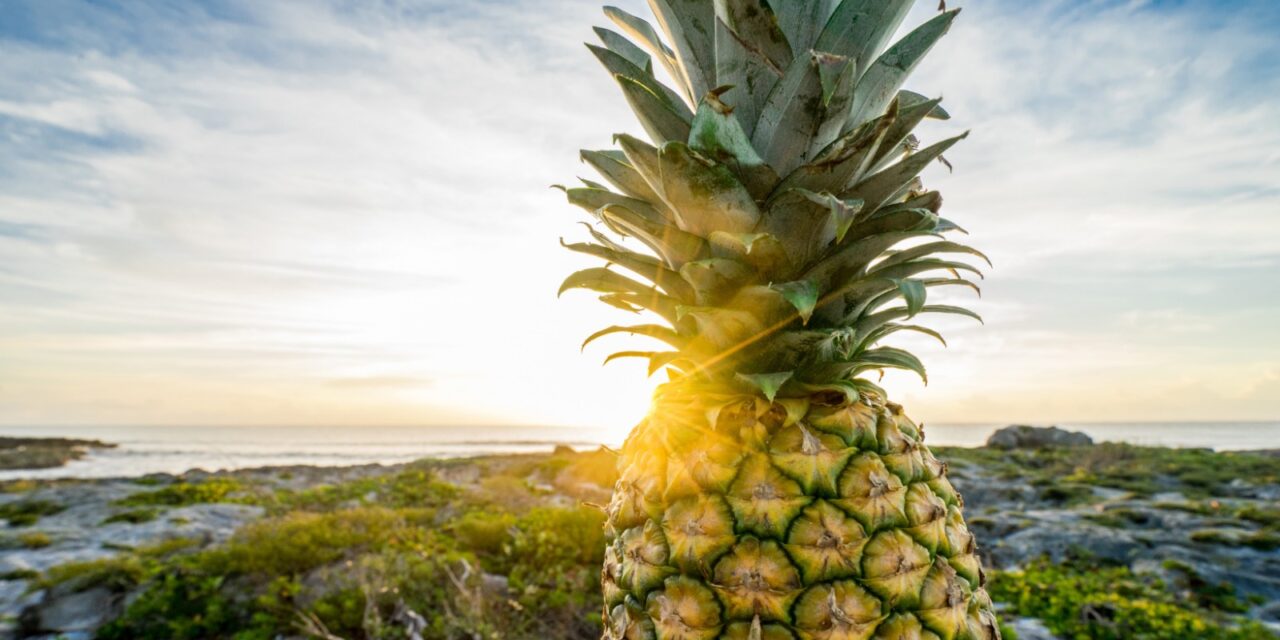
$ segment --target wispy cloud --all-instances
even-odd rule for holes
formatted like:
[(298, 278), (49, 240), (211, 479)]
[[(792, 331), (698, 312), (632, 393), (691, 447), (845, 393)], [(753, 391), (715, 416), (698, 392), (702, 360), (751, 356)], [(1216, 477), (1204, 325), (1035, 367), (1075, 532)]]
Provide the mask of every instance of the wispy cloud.
[[(599, 352), (575, 356), (580, 338), (614, 317), (581, 296), (554, 303), (554, 284), (579, 261), (557, 248), (556, 237), (576, 234), (573, 211), (546, 186), (586, 174), (574, 151), (607, 146), (610, 133), (638, 130), (612, 84), (579, 45), (600, 21), (596, 2), (240, 2), (103, 4), (62, 0), (7, 4), (0, 45), (0, 422), (602, 422), (625, 427), (648, 401), (637, 368), (597, 369)], [(1275, 363), (1280, 361), (1280, 121), (1280, 47), (1273, 38), (1280, 19), (1272, 3), (1146, 2), (1008, 2), (972, 2), (912, 87), (945, 97), (956, 120), (934, 127), (937, 135), (970, 126), (975, 134), (950, 155), (956, 174), (932, 169), (928, 180), (946, 193), (949, 212), (997, 262), (981, 304), (989, 326), (952, 325), (950, 354), (930, 352), (931, 386), (890, 378), (918, 411), (934, 421), (1158, 417), (1276, 417)]]

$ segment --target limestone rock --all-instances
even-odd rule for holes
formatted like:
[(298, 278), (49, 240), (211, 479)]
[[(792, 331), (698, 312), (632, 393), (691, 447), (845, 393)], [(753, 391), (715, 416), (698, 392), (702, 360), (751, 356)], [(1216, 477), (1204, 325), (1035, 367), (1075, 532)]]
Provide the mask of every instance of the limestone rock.
[(1045, 427), (1038, 427), (1026, 425), (1014, 425), (1000, 429), (987, 439), (986, 446), (1003, 449), (1029, 449), (1083, 446), (1093, 445), (1093, 439), (1081, 432), (1068, 431), (1055, 426)]

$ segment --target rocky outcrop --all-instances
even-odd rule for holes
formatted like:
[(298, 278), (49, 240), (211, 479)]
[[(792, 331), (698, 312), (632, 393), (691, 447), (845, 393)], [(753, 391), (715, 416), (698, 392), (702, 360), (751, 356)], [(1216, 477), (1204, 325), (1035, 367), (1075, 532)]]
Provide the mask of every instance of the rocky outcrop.
[[(1280, 491), (1280, 486), (1239, 481), (1220, 487), (1212, 510), (1204, 511), (1202, 502), (1188, 499), (1179, 493), (1157, 493), (1147, 496), (1101, 487), (1092, 487), (1092, 498), (1075, 505), (1060, 504), (1046, 498), (1046, 492), (1031, 485), (1027, 477), (1012, 477), (971, 465), (957, 465), (950, 476), (957, 490), (965, 496), (965, 509), (986, 566), (1012, 571), (1045, 557), (1057, 562), (1070, 558), (1086, 557), (1129, 567), (1133, 572), (1154, 574), (1171, 584), (1190, 577), (1209, 585), (1228, 585), (1238, 597), (1262, 602), (1249, 615), (1280, 629), (1280, 558), (1280, 548), (1242, 543), (1259, 525), (1223, 519), (1223, 515), (1248, 509), (1265, 510), (1273, 508), (1272, 494)], [(1054, 637), (1032, 620), (1014, 620), (1020, 638), (1050, 639)], [(1206, 531), (1221, 534), (1206, 537)]]
[[(91, 481), (51, 481), (29, 492), (0, 495), (0, 504), (15, 502), (37, 502), (58, 505), (59, 510), (23, 527), (9, 526), (0, 536), (0, 638), (12, 637), (15, 619), (23, 630), (21, 637), (92, 638), (92, 630), (118, 614), (125, 594), (106, 592), (96, 586), (68, 585), (46, 590), (31, 590), (31, 578), (57, 565), (109, 558), (124, 550), (180, 538), (193, 540), (204, 546), (223, 542), (243, 525), (261, 517), (265, 511), (258, 506), (218, 503), (155, 509), (153, 519), (139, 522), (109, 520), (131, 508), (114, 505), (116, 501), (146, 489), (131, 479), (112, 479)], [(23, 542), (38, 538), (42, 544)]]
[(1087, 434), (1061, 429), (1055, 426), (1045, 427), (1038, 427), (1026, 425), (1014, 425), (1000, 429), (987, 439), (986, 446), (1000, 449), (1034, 449), (1093, 445), (1093, 440)]
[(1019, 618), (1009, 622), (1009, 627), (1012, 628), (1017, 635), (1017, 640), (1056, 640), (1057, 638), (1041, 621), (1031, 618)]
[(89, 450), (97, 448), (113, 448), (117, 445), (94, 440), (55, 438), (0, 437), (0, 470), (40, 469), (60, 467), (71, 461), (83, 457)]
[(68, 585), (51, 589), (40, 602), (24, 610), (20, 619), (21, 634), (25, 637), (36, 637), (47, 635), (62, 638), (80, 637), (91, 638), (94, 631), (121, 613), (125, 595), (104, 586), (98, 586), (78, 591)]
[[(976, 451), (974, 456), (955, 455), (948, 476), (965, 498), (965, 511), (986, 566), (1006, 570), (1021, 568), (1045, 556), (1056, 561), (1087, 556), (1158, 577), (1167, 584), (1186, 584), (1189, 575), (1207, 585), (1229, 584), (1243, 601), (1252, 597), (1259, 603), (1249, 615), (1270, 625), (1280, 623), (1280, 552), (1265, 539), (1248, 537), (1267, 526), (1280, 485), (1251, 476), (1192, 488), (1156, 478), (1137, 491), (1088, 483), (1085, 477), (1063, 481), (1060, 474), (1026, 474), (1025, 460), (1098, 456), (1108, 444), (1078, 452)], [(8, 529), (10, 545), (0, 551), (0, 616), (0, 639), (21, 619), (23, 638), (91, 638), (93, 630), (122, 610), (131, 595), (108, 584), (62, 584), (47, 590), (28, 591), (32, 576), (60, 563), (105, 558), (122, 550), (180, 537), (198, 539), (205, 545), (223, 542), (238, 528), (264, 514), (262, 508), (228, 503), (156, 508), (155, 519), (107, 521), (131, 508), (112, 503), (152, 486), (224, 475), (270, 487), (296, 489), (396, 472), (396, 468), (371, 466), (339, 469), (297, 468), (150, 476), (145, 482), (125, 479), (40, 483), (34, 491), (0, 495), (0, 506), (15, 501), (42, 501), (62, 507), (29, 526)], [(606, 503), (617, 472), (614, 452), (603, 449), (593, 452), (551, 454), (549, 465), (528, 465), (529, 458), (455, 460), (435, 468), (436, 478), (479, 491), (488, 491), (483, 482), (504, 464), (532, 468), (526, 481), (540, 492), (542, 504)], [(361, 584), (350, 563), (343, 561), (302, 575), (303, 602)], [(1019, 428), (1008, 430), (1016, 446), (1074, 446), (1087, 443), (1060, 429)], [(464, 563), (456, 567), (458, 578), (469, 587), (503, 601), (512, 589), (501, 575), (487, 574)], [(1038, 621), (1010, 616), (1005, 620), (1025, 640), (1050, 640), (1054, 636)], [(408, 630), (421, 629), (422, 614), (406, 609), (395, 618)], [(22, 531), (48, 536), (47, 547), (23, 547), (18, 539)], [(1048, 437), (1021, 438), (1025, 429)], [(1226, 516), (1248, 512), (1254, 520)]]

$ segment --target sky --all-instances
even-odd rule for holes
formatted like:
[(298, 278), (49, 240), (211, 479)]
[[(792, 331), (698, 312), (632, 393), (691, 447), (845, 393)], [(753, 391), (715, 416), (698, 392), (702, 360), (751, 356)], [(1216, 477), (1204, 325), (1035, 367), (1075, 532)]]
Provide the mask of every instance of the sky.
[[(641, 133), (612, 81), (582, 45), (605, 20), (595, 0), (161, 1), (0, 0), (0, 425), (171, 424), (483, 425), (518, 424), (624, 429), (642, 416), (655, 383), (637, 363), (600, 364), (626, 337), (578, 349), (594, 329), (628, 319), (583, 293), (554, 294), (564, 275), (591, 262), (559, 248), (559, 239), (584, 240), (583, 215), (548, 186), (594, 175), (576, 159), (580, 148), (607, 148), (614, 132)], [(916, 418), (934, 422), (1280, 420), (1280, 39), (1280, 4), (1272, 0), (951, 0), (964, 11), (907, 87), (943, 98), (954, 119), (923, 131), (929, 141), (969, 129), (973, 133), (924, 179), (946, 195), (945, 215), (965, 226), (994, 263), (975, 307), (987, 324), (940, 318), (951, 347), (915, 345), (929, 367), (930, 383), (891, 373), (884, 382)], [(916, 25), (938, 8), (927, 0), (907, 21)], [(641, 0), (617, 4), (645, 15)]]

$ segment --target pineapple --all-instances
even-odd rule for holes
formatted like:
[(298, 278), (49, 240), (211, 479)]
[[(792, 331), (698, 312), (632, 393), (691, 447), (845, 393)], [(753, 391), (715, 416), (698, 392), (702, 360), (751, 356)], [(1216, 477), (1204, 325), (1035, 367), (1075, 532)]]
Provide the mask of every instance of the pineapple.
[(881, 342), (900, 331), (942, 336), (912, 319), (931, 312), (977, 316), (962, 307), (925, 303), (932, 287), (977, 287), (967, 275), (979, 270), (955, 256), (983, 254), (943, 236), (961, 228), (939, 216), (941, 197), (923, 186), (917, 175), (964, 135), (921, 148), (912, 132), (925, 118), (948, 119), (938, 100), (902, 89), (903, 81), (950, 26), (958, 12), (941, 12), (888, 47), (913, 2), (901, 0), (650, 0), (657, 26), (611, 6), (604, 11), (619, 29), (596, 28), (602, 46), (587, 45), (618, 83), (649, 139), (617, 134), (616, 149), (581, 152), (603, 179), (565, 190), (570, 201), (592, 214), (591, 242), (565, 245), (607, 263), (569, 275), (560, 290), (591, 289), (612, 307), (653, 316), (652, 323), (604, 328), (586, 341), (621, 332), (656, 340), (670, 348), (616, 353), (608, 358), (639, 357), (670, 376), (619, 453), (620, 478), (607, 511), (607, 546), (602, 576), (606, 640), (807, 640), (1000, 638), (973, 540), (962, 515), (962, 500), (923, 441), (923, 431), (865, 375), (892, 367), (926, 374), (918, 357)]

